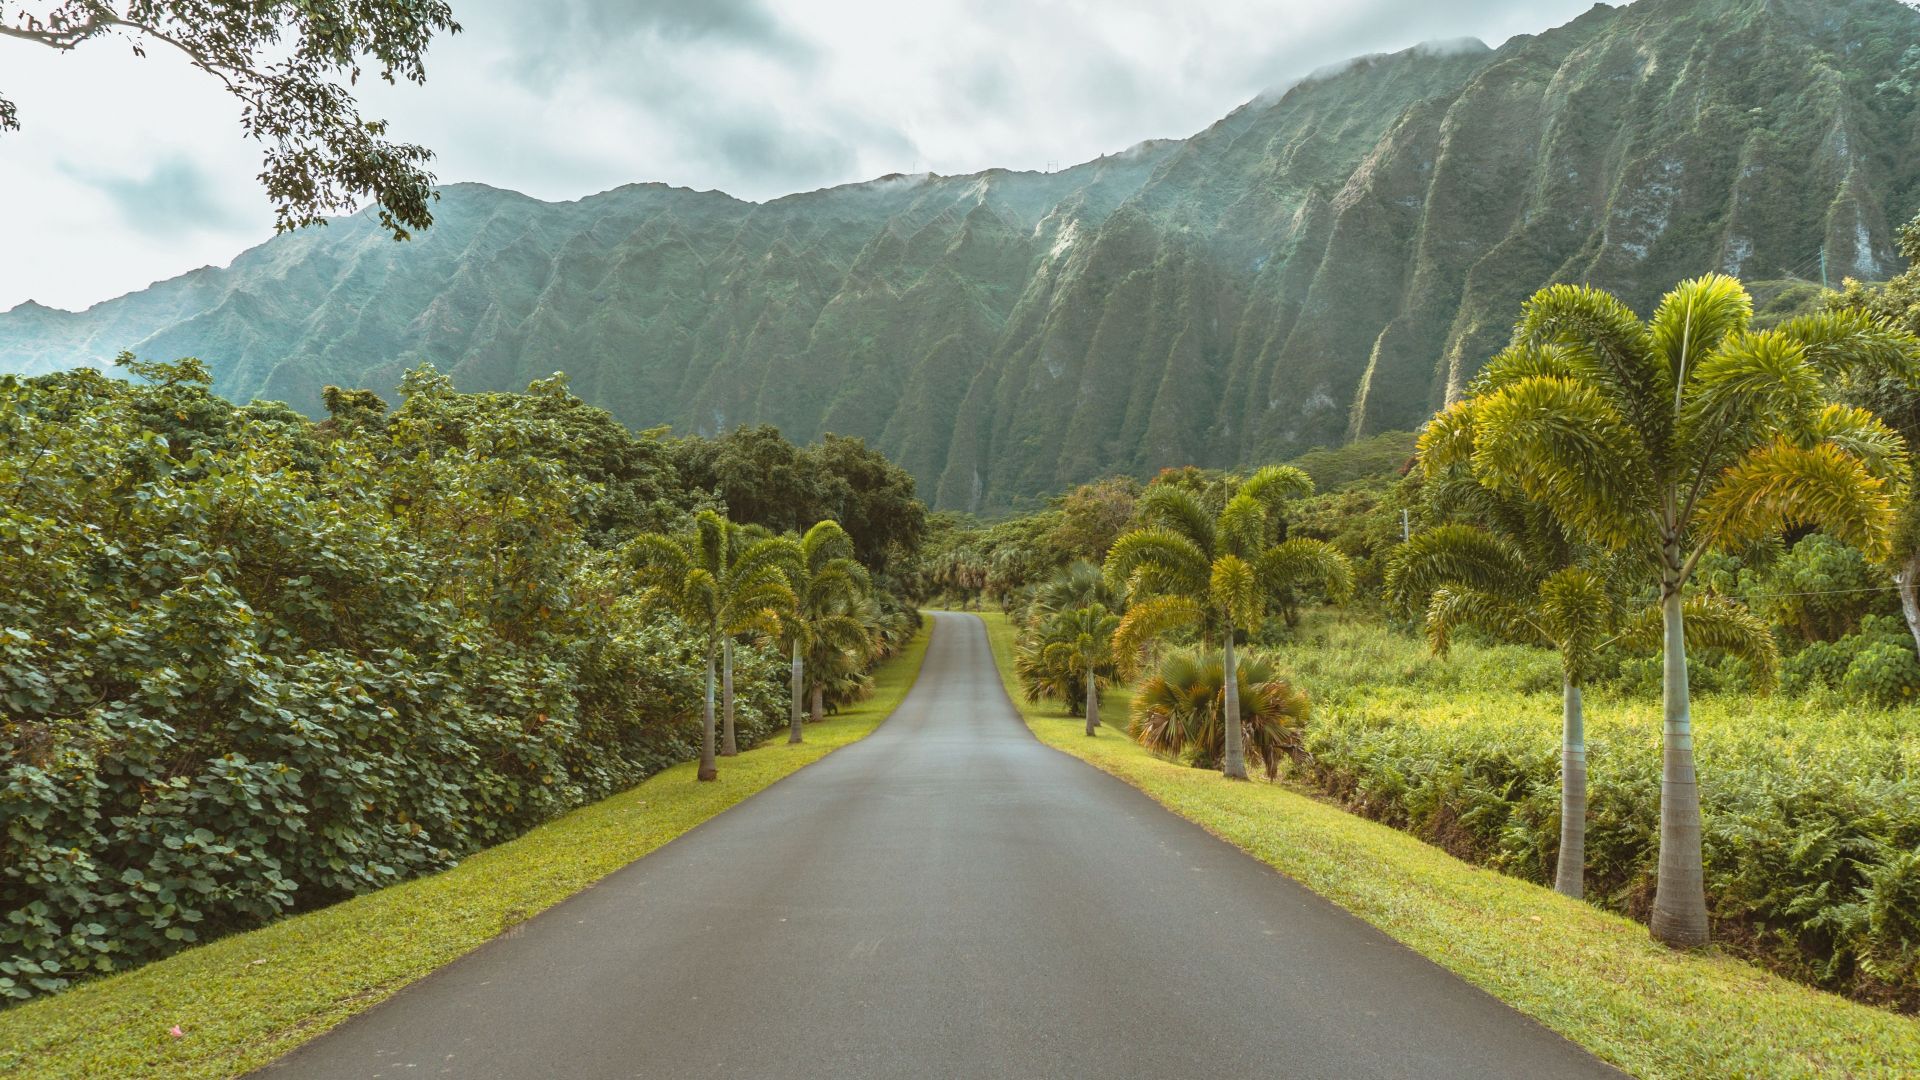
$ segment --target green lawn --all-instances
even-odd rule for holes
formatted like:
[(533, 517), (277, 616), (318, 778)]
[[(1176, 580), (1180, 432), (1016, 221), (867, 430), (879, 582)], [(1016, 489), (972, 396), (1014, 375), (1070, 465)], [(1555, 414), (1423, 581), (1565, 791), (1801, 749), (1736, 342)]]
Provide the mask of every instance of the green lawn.
[(264, 1064), (799, 769), (871, 732), (898, 705), (917, 675), (927, 646), (930, 622), (902, 654), (877, 671), (873, 698), (807, 729), (803, 745), (787, 746), (783, 726), (770, 744), (721, 762), (718, 782), (696, 784), (693, 762), (669, 768), (626, 792), (570, 813), (512, 841), (474, 855), (455, 868), (228, 938), (0, 1014), (0, 1075), (40, 1078), (228, 1077)]
[[(1920, 1075), (1920, 1022), (1811, 989), (1712, 951), (1680, 955), (1651, 942), (1645, 927), (1528, 883), (1464, 863), (1406, 834), (1355, 816), (1287, 788), (1263, 782), (1238, 783), (1162, 760), (1110, 728), (1089, 739), (1079, 719), (1060, 716), (1058, 704), (1019, 705), (1035, 735), (1050, 746), (1073, 754), (1139, 788), (1169, 809), (1201, 825), (1596, 1054), (1642, 1077), (1896, 1077)], [(1023, 701), (1010, 674), (1014, 628), (998, 612), (983, 615), (1009, 696)]]

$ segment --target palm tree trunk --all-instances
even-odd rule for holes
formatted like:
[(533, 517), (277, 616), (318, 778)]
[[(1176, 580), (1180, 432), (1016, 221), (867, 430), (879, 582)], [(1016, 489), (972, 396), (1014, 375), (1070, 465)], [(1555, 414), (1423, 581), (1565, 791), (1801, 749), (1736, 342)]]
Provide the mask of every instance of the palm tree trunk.
[(1704, 892), (1700, 803), (1694, 763), (1680, 581), (1663, 582), (1664, 666), (1664, 721), (1658, 876), (1651, 922), (1652, 937), (1672, 947), (1689, 948), (1705, 944), (1710, 936)]
[(816, 682), (812, 687), (811, 702), (811, 717), (813, 722), (817, 723), (823, 720), (824, 712), (824, 684)]
[(1901, 602), (1904, 617), (1916, 645), (1916, 650), (1920, 650), (1920, 550), (1910, 555), (1893, 577)]
[(802, 724), (803, 664), (799, 640), (796, 636), (792, 650), (790, 686), (791, 690), (790, 729), (789, 745), (803, 742)]
[(717, 768), (715, 760), (715, 651), (710, 643), (706, 659), (702, 746), (697, 775), (698, 780), (709, 781), (717, 779)]
[(1085, 734), (1089, 736), (1095, 735), (1100, 723), (1096, 676), (1094, 670), (1090, 667), (1086, 680), (1086, 723)]
[(735, 700), (733, 680), (733, 641), (728, 637), (723, 646), (724, 667), (723, 672), (723, 724), (721, 756), (737, 756), (738, 752), (735, 730)]
[(1223, 775), (1230, 779), (1246, 779), (1247, 775), (1244, 755), (1237, 676), (1237, 667), (1234, 648), (1234, 629), (1230, 621), (1225, 630), (1224, 663), (1224, 744)]
[(1581, 687), (1568, 676), (1563, 686), (1563, 722), (1561, 832), (1555, 883), (1555, 890), (1574, 899), (1582, 899), (1584, 891), (1584, 844), (1586, 828), (1587, 790), (1587, 771), (1582, 694)]

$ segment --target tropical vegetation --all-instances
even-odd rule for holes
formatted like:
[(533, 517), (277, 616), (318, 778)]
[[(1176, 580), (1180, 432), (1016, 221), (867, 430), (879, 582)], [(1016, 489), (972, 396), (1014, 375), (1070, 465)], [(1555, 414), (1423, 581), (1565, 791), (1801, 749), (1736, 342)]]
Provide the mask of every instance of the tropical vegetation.
[[(1717, 275), (1680, 284), (1643, 321), (1615, 298), (1586, 287), (1552, 286), (1528, 302), (1508, 347), (1421, 436), (1382, 437), (1299, 460), (1340, 486), (1317, 492), (1291, 478), (1285, 499), (1266, 501), (1256, 553), (1309, 540), (1340, 556), (1354, 588), (1347, 613), (1334, 617), (1312, 609), (1343, 594), (1329, 574), (1316, 591), (1256, 578), (1256, 608), (1236, 613), (1233, 638), (1304, 706), (1257, 758), (1270, 778), (1411, 831), (1458, 854), (1643, 921), (1673, 945), (1705, 939), (1816, 985), (1906, 1009), (1920, 1007), (1913, 961), (1920, 937), (1905, 877), (1919, 842), (1907, 812), (1920, 658), (1902, 610), (1913, 461), (1907, 442), (1919, 355), (1910, 275), (1759, 314), (1741, 283)], [(1133, 740), (1172, 762), (1222, 768), (1229, 753), (1227, 690), (1225, 615), (1212, 590), (1221, 540), (1264, 487), (1228, 472), (1188, 467), (1164, 471), (1143, 487), (1090, 483), (1029, 514), (985, 525), (939, 514), (908, 584), (922, 595), (959, 603), (997, 599), (1015, 619), (1014, 675), (1029, 703), (1053, 699), (1078, 716), (1084, 703), (1065, 674), (1032, 661), (1067, 630), (1058, 614), (1092, 602), (1087, 561), (1105, 561), (1103, 604), (1120, 613), (1110, 691), (1131, 702)], [(1070, 515), (1127, 508), (1124, 525), (1080, 528)], [(1696, 710), (1706, 733), (1693, 761)]]
[[(1148, 641), (1183, 628), (1201, 627), (1203, 636), (1219, 642), (1223, 657), (1223, 716), (1241, 715), (1235, 648), (1237, 635), (1261, 623), (1269, 609), (1297, 588), (1319, 585), (1334, 599), (1344, 599), (1352, 576), (1345, 556), (1323, 541), (1309, 538), (1285, 539), (1282, 511), (1287, 500), (1312, 492), (1312, 481), (1298, 469), (1273, 465), (1210, 493), (1173, 480), (1153, 485), (1141, 499), (1138, 511), (1143, 526), (1116, 539), (1108, 553), (1103, 571), (1110, 587), (1126, 589), (1130, 606), (1116, 633), (1116, 647), (1122, 656), (1132, 656)], [(1242, 726), (1225, 722), (1220, 769), (1228, 778), (1246, 778)]]
[[(214, 395), (200, 364), (128, 361), (125, 381), (84, 370), (30, 379), (0, 378), (0, 861), (0, 999), (20, 1000), (451, 865), (574, 807), (609, 795), (711, 747), (709, 666), (718, 633), (742, 638), (732, 651), (739, 743), (754, 744), (788, 717), (787, 671), (778, 646), (798, 596), (800, 540), (748, 533), (725, 516), (729, 491), (750, 484), (772, 492), (780, 477), (688, 478), (678, 461), (725, 456), (732, 446), (630, 431), (570, 393), (563, 377), (539, 380), (521, 394), (462, 394), (430, 367), (406, 375), (397, 409), (367, 391), (329, 390), (329, 417), (317, 423), (275, 403), (232, 404)], [(794, 492), (846, 524), (844, 550), (910, 555), (923, 517), (900, 473), (857, 444), (779, 450), (822, 462)], [(844, 701), (859, 696), (873, 659), (903, 646), (912, 615), (876, 589), (864, 645), (835, 630), (849, 667)], [(659, 571), (675, 542), (687, 563), (677, 583)]]
[(1421, 437), (1421, 457), (1434, 465), (1467, 464), (1484, 487), (1541, 505), (1571, 534), (1609, 549), (1629, 552), (1657, 567), (1665, 705), (1659, 886), (1650, 923), (1656, 938), (1681, 947), (1705, 943), (1709, 930), (1700, 851), (1700, 818), (1686, 658), (1686, 591), (1701, 560), (1710, 549), (1737, 549), (1793, 528), (1816, 527), (1879, 558), (1890, 552), (1894, 505), (1905, 493), (1904, 447), (1896, 434), (1868, 411), (1835, 401), (1835, 377), (1854, 371), (1905, 371), (1920, 343), (1864, 313), (1835, 311), (1796, 318), (1769, 330), (1752, 331), (1752, 299), (1736, 279), (1714, 275), (1684, 282), (1667, 295), (1646, 323), (1616, 298), (1597, 289), (1568, 285), (1545, 288), (1526, 304), (1511, 347), (1492, 359), (1467, 398), (1439, 415)]
[[(1133, 694), (1130, 733), (1137, 743), (1169, 759), (1186, 761), (1198, 767), (1212, 768), (1225, 757), (1229, 727), (1236, 727), (1245, 753), (1260, 765), (1269, 781), (1276, 777), (1283, 763), (1300, 752), (1300, 733), (1312, 714), (1307, 696), (1279, 675), (1273, 657), (1257, 654), (1246, 656), (1235, 667), (1236, 693), (1228, 695), (1225, 688), (1226, 668), (1223, 655), (1176, 652), (1164, 658)], [(1229, 699), (1238, 707), (1237, 724), (1229, 720)]]

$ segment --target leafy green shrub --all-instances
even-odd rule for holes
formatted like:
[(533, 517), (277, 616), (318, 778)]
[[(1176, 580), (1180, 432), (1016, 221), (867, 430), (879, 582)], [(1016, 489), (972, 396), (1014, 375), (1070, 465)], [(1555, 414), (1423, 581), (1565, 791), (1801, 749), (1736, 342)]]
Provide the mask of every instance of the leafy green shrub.
[(1862, 619), (1859, 631), (1832, 642), (1815, 641), (1784, 660), (1782, 667), (1782, 688), (1790, 692), (1804, 693), (1823, 689), (1840, 691), (1849, 701), (1887, 705), (1912, 701), (1920, 691), (1920, 658), (1916, 658), (1913, 640), (1902, 619), (1883, 615), (1867, 615)]
[(1788, 693), (1805, 693), (1825, 689), (1839, 689), (1858, 650), (1856, 641), (1843, 640), (1839, 642), (1816, 641), (1783, 659), (1781, 666), (1781, 689)]
[(1848, 697), (1855, 700), (1890, 704), (1911, 701), (1920, 690), (1920, 663), (1910, 642), (1895, 643), (1882, 640), (1866, 644), (1852, 660), (1842, 679), (1841, 686)]

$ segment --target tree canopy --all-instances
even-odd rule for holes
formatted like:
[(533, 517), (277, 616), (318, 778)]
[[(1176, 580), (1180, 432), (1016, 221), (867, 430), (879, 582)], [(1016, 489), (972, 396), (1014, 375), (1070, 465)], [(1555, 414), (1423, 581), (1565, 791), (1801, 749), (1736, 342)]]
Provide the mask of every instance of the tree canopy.
[[(64, 0), (47, 8), (16, 3), (0, 3), (0, 36), (65, 52), (114, 38), (127, 43), (138, 57), (156, 45), (181, 54), (193, 66), (216, 78), (242, 105), (241, 124), (246, 135), (267, 145), (259, 180), (275, 205), (277, 231), (324, 223), (327, 214), (353, 212), (368, 197), (378, 203), (381, 223), (398, 240), (431, 225), (434, 177), (424, 169), (432, 154), (425, 147), (388, 140), (386, 121), (363, 119), (350, 91), (368, 73), (388, 82), (425, 82), (424, 53), (435, 34), (460, 31), (445, 0), (264, 0), (243, 4), (213, 4), (184, 0)], [(20, 128), (20, 119), (15, 103), (0, 95), (0, 133)]]

